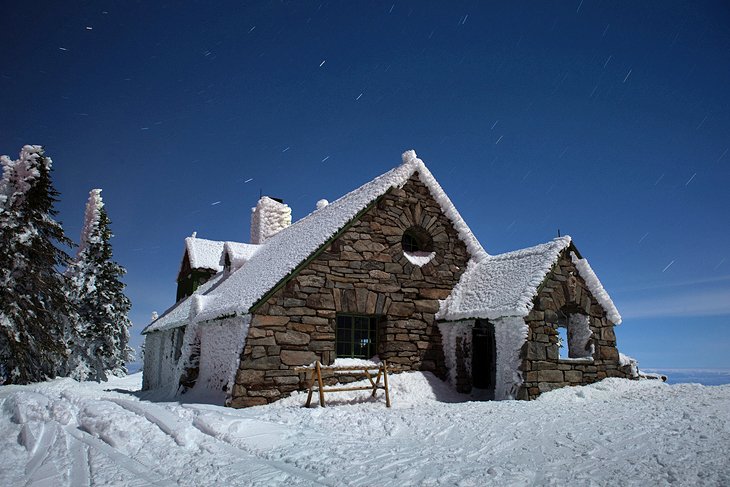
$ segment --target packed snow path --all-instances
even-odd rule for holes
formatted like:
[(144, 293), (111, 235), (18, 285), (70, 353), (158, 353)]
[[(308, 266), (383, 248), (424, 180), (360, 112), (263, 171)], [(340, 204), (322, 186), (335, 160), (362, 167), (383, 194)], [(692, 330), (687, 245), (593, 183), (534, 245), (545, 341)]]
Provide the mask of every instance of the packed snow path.
[(0, 485), (123, 485), (434, 485), (628, 485), (730, 485), (730, 465), (726, 447), (730, 444), (730, 386), (668, 385), (653, 381), (632, 382), (613, 378), (594, 385), (553, 391), (532, 402), (468, 402), (469, 397), (456, 394), (431, 374), (410, 373), (391, 376), (392, 410), (384, 407), (381, 391), (376, 401), (361, 393), (342, 394), (326, 408), (303, 409), (304, 395), (300, 394), (269, 406), (237, 410), (208, 405), (152, 402), (143, 399), (149, 395), (137, 392), (141, 381), (140, 374), (102, 384), (58, 380), (29, 386), (0, 387), (0, 447), (3, 453)]

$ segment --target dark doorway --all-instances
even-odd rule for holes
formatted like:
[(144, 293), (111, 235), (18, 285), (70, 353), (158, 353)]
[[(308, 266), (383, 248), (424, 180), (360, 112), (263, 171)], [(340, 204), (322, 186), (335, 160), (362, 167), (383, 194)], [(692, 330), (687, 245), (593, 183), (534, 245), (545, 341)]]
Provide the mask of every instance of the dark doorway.
[(493, 324), (485, 320), (477, 320), (473, 329), (472, 342), (472, 388), (485, 390), (489, 399), (493, 398), (496, 380), (496, 344)]

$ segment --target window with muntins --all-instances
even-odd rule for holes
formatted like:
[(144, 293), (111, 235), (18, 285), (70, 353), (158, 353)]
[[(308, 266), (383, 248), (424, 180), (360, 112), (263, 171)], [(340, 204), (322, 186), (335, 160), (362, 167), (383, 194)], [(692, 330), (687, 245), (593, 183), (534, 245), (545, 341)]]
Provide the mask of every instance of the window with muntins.
[(338, 358), (361, 358), (368, 359), (377, 354), (377, 317), (372, 316), (350, 315), (338, 315), (336, 320), (336, 354)]
[(411, 253), (414, 252), (431, 252), (433, 249), (433, 241), (429, 233), (423, 228), (419, 226), (414, 226), (407, 229), (403, 234), (401, 243), (403, 251)]

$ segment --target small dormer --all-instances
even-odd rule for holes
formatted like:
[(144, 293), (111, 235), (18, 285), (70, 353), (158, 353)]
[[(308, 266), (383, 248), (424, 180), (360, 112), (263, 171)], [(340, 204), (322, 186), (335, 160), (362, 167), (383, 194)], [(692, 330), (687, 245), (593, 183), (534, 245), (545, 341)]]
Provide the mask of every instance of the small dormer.
[(201, 268), (192, 268), (190, 261), (188, 252), (186, 250), (177, 279), (177, 288), (176, 303), (193, 294), (198, 288), (198, 287), (206, 282), (216, 274), (216, 270)]
[(179, 301), (191, 295), (197, 290), (199, 286), (211, 279), (216, 273), (222, 270), (222, 265), (218, 264), (222, 252), (224, 243), (205, 239), (196, 238), (195, 234), (192, 236), (185, 239), (185, 251), (177, 278), (177, 290), (176, 301)]
[(233, 242), (225, 242), (220, 262), (221, 265), (226, 272), (232, 272), (242, 267), (256, 252), (260, 247), (259, 245)]

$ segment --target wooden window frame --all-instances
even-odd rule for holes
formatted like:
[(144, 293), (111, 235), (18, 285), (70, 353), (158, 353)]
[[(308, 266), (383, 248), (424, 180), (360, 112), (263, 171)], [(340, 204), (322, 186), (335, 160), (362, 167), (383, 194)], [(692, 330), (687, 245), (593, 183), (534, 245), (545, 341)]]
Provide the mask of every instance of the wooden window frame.
[[(335, 322), (335, 353), (337, 358), (350, 358), (369, 359), (377, 355), (378, 339), (378, 332), (380, 317), (372, 315), (365, 315), (345, 313), (338, 313)], [(367, 352), (363, 353), (355, 353), (358, 346), (355, 339), (357, 322), (357, 318), (367, 320)], [(346, 329), (349, 325), (349, 338), (341, 336), (341, 329)], [(349, 353), (340, 353), (345, 344), (349, 344)], [(363, 332), (363, 327), (358, 329)]]

